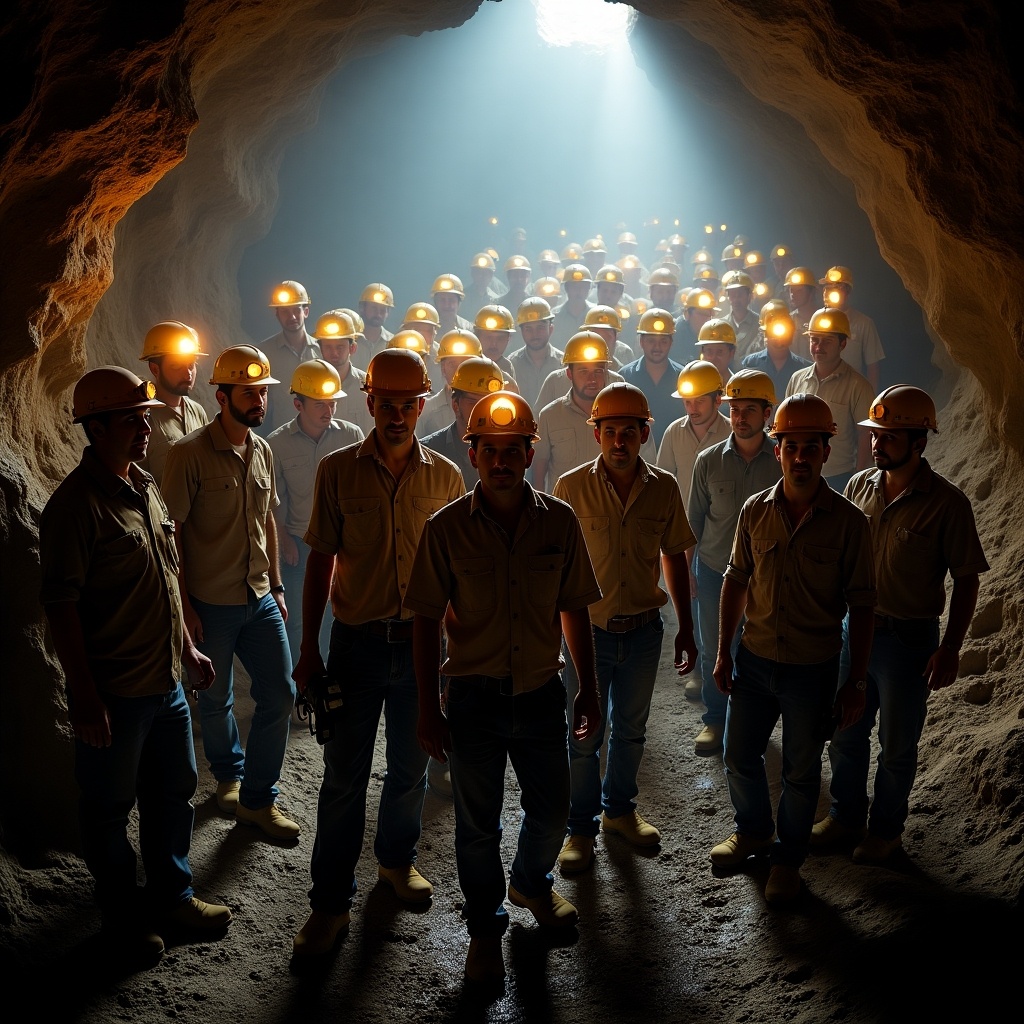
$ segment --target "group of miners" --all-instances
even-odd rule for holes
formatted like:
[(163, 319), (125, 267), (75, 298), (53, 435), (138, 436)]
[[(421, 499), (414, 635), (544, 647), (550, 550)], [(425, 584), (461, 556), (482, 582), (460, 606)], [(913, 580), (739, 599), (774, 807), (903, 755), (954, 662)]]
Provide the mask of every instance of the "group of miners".
[[(293, 939), (296, 957), (323, 957), (349, 928), (379, 717), (387, 719), (386, 761), (373, 846), (379, 877), (406, 904), (427, 904), (434, 888), (416, 867), (426, 783), (454, 801), (456, 860), (470, 942), (465, 977), (488, 986), (504, 978), (505, 900), (550, 928), (574, 928), (580, 916), (553, 881), (593, 868), (600, 831), (642, 848), (658, 845), (661, 831), (638, 811), (638, 780), (670, 601), (676, 630), (671, 649), (686, 697), (705, 706), (695, 754), (722, 755), (736, 830), (709, 852), (713, 866), (734, 869), (755, 854), (771, 858), (765, 900), (783, 906), (798, 898), (808, 849), (850, 846), (855, 863), (883, 864), (901, 848), (929, 692), (953, 683), (986, 563), (968, 499), (923, 458), (937, 415), (930, 395), (909, 383), (880, 388), (881, 343), (871, 320), (849, 306), (852, 271), (836, 265), (819, 280), (779, 244), (768, 261), (739, 238), (723, 253), (721, 279), (707, 251), (696, 254), (692, 287), (678, 289), (685, 242), (673, 235), (648, 270), (627, 232), (612, 263), (600, 237), (531, 262), (514, 251), (499, 285), (494, 252), (473, 256), (468, 288), (455, 273), (441, 274), (392, 335), (384, 326), (396, 302), (387, 284), (368, 284), (355, 307), (326, 310), (308, 332), (309, 295), (298, 281), (282, 281), (270, 299), (281, 332), (259, 344), (224, 347), (209, 374), (216, 415), (193, 399), (204, 343), (186, 323), (165, 320), (147, 332), (141, 354), (151, 381), (117, 365), (90, 369), (73, 389), (73, 415), (88, 439), (80, 464), (54, 491), (41, 517), (42, 600), (66, 684), (81, 802), (81, 839), (108, 937), (127, 951), (160, 954), (163, 926), (222, 931), (232, 911), (194, 895), (189, 856), (197, 773), (186, 690), (194, 693), (219, 810), (281, 842), (301, 832), (276, 799), (297, 697), (333, 694), (311, 862), (310, 915)], [(520, 785), (523, 816), (510, 871), (501, 864), (501, 815), (508, 762)], [(250, 677), (253, 715), (244, 744), (234, 710), (234, 659)], [(782, 796), (773, 810), (763, 754), (782, 719)], [(815, 823), (825, 743), (832, 767), (830, 813)], [(139, 889), (127, 817), (137, 803), (145, 888)], [(881, 748), (869, 788), (872, 732)]]

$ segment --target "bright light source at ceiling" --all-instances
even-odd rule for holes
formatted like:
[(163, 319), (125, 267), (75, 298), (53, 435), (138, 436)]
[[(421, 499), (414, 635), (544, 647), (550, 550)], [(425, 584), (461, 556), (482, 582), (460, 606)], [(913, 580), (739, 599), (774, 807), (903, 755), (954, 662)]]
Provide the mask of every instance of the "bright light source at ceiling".
[(533, 0), (536, 12), (537, 32), (548, 45), (565, 47), (576, 45), (602, 52), (628, 46), (627, 38), (637, 14), (631, 7), (621, 3), (607, 3), (602, 0)]

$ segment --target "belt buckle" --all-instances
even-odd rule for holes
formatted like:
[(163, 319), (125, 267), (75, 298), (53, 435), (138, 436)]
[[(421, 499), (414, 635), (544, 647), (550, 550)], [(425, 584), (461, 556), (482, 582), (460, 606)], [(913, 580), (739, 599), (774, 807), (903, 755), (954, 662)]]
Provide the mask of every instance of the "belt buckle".
[(606, 624), (608, 632), (617, 633), (623, 633), (629, 631), (633, 626), (633, 616), (615, 616), (608, 620)]
[(387, 643), (394, 643), (398, 641), (393, 640), (391, 635), (393, 619), (389, 618), (385, 620), (385, 638)]

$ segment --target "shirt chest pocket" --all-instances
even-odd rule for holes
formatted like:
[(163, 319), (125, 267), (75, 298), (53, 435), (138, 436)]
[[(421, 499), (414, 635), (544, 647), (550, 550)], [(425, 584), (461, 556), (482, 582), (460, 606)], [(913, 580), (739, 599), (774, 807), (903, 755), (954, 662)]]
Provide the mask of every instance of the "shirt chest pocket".
[(802, 580), (807, 589), (831, 597), (838, 595), (840, 591), (840, 549), (807, 544), (799, 550), (797, 562)]
[(381, 540), (383, 532), (382, 528), (380, 502), (376, 499), (347, 499), (339, 501), (339, 509), (342, 519), (342, 536), (343, 544), (350, 549), (378, 544)]
[(719, 521), (733, 518), (737, 515), (736, 496), (736, 486), (733, 481), (721, 480), (711, 480), (709, 484), (710, 518)]
[(270, 510), (271, 482), (269, 476), (265, 478), (254, 477), (252, 483), (253, 509), (259, 521), (264, 522)]
[(96, 548), (93, 572), (95, 577), (95, 583), (100, 586), (120, 585), (143, 576), (149, 565), (149, 552), (145, 537), (141, 531), (134, 530), (126, 534), (98, 544)]
[(552, 452), (551, 461), (556, 467), (573, 468), (582, 461), (578, 456), (578, 445), (576, 432), (570, 429), (552, 430), (550, 440)]
[(452, 559), (451, 567), (455, 582), (455, 607), (460, 618), (472, 618), (475, 614), (491, 612), (495, 605), (494, 559), (487, 557), (465, 559)]
[(281, 472), (286, 480), (312, 480), (314, 473), (314, 466), (312, 457), (308, 455), (303, 455), (281, 460)]
[(661, 549), (662, 541), (667, 526), (666, 522), (653, 519), (636, 519), (636, 541), (638, 554), (644, 559), (652, 559), (657, 557)]
[(201, 500), (203, 513), (214, 518), (228, 518), (238, 516), (241, 512), (241, 502), (242, 494), (238, 479), (232, 476), (206, 478), (202, 481)]
[(413, 496), (411, 501), (413, 513), (415, 534), (416, 538), (420, 537), (427, 519), (446, 505), (445, 501), (425, 496)]
[(526, 559), (527, 575), (527, 600), (536, 605), (553, 608), (557, 603), (565, 559), (563, 553), (530, 556)]
[(937, 546), (928, 535), (911, 531), (905, 527), (897, 527), (889, 544), (888, 557), (891, 569), (896, 572), (908, 575), (916, 573), (920, 574), (923, 569), (929, 569), (937, 563), (941, 561)]
[(610, 545), (610, 521), (609, 517), (594, 516), (596, 517), (580, 517), (580, 523), (585, 539), (588, 551), (593, 562), (597, 562), (608, 556)]

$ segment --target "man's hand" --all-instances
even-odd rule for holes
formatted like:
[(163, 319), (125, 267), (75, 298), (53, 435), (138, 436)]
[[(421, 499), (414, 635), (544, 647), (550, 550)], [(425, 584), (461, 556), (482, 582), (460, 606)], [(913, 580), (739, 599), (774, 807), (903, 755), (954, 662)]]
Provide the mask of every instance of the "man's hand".
[(724, 694), (730, 694), (733, 686), (733, 659), (730, 652), (723, 653), (719, 652), (713, 671), (713, 678), (718, 689)]
[(427, 707), (420, 705), (417, 726), (417, 737), (421, 748), (431, 757), (441, 763), (448, 763), (448, 753), (451, 749), (451, 737), (447, 720), (441, 712), (439, 701)]
[(696, 599), (697, 595), (697, 581), (695, 575), (691, 572), (688, 573), (689, 585), (689, 596), (691, 601)]
[(689, 673), (696, 666), (698, 655), (696, 644), (692, 630), (686, 631), (681, 630), (676, 633), (674, 641), (674, 665), (680, 677)]
[(69, 709), (70, 719), (75, 735), (82, 742), (97, 748), (109, 747), (111, 743), (111, 728), (108, 710), (99, 696), (94, 694), (88, 697), (77, 695)]
[(282, 528), (278, 532), (280, 548), (280, 555), (284, 563), (290, 566), (297, 566), (299, 559), (299, 551), (294, 539), (287, 531)]
[(300, 693), (306, 694), (310, 681), (326, 675), (326, 668), (318, 649), (312, 654), (300, 650), (300, 657), (293, 669), (292, 677)]
[(272, 590), (271, 592), (274, 599), (278, 605), (284, 622), (287, 622), (288, 618), (288, 611), (285, 600), (285, 596), (284, 592)]
[(192, 643), (186, 639), (182, 652), (182, 661), (190, 688), (193, 692), (209, 689), (215, 680), (215, 671), (211, 660), (205, 655), (198, 651)]
[(941, 644), (930, 658), (923, 674), (926, 680), (928, 689), (934, 691), (948, 687), (956, 680), (959, 670), (959, 653)]
[(595, 734), (601, 724), (601, 715), (597, 690), (588, 688), (578, 691), (573, 701), (573, 718), (572, 725), (573, 735), (579, 740), (583, 740)]
[(866, 693), (855, 686), (852, 680), (848, 679), (840, 689), (837, 695), (834, 707), (834, 716), (838, 721), (839, 730), (845, 729), (856, 723), (863, 716), (866, 699)]
[(183, 601), (183, 616), (184, 626), (191, 643), (195, 644), (202, 643), (204, 638), (202, 624), (200, 618), (190, 603), (186, 604)]

